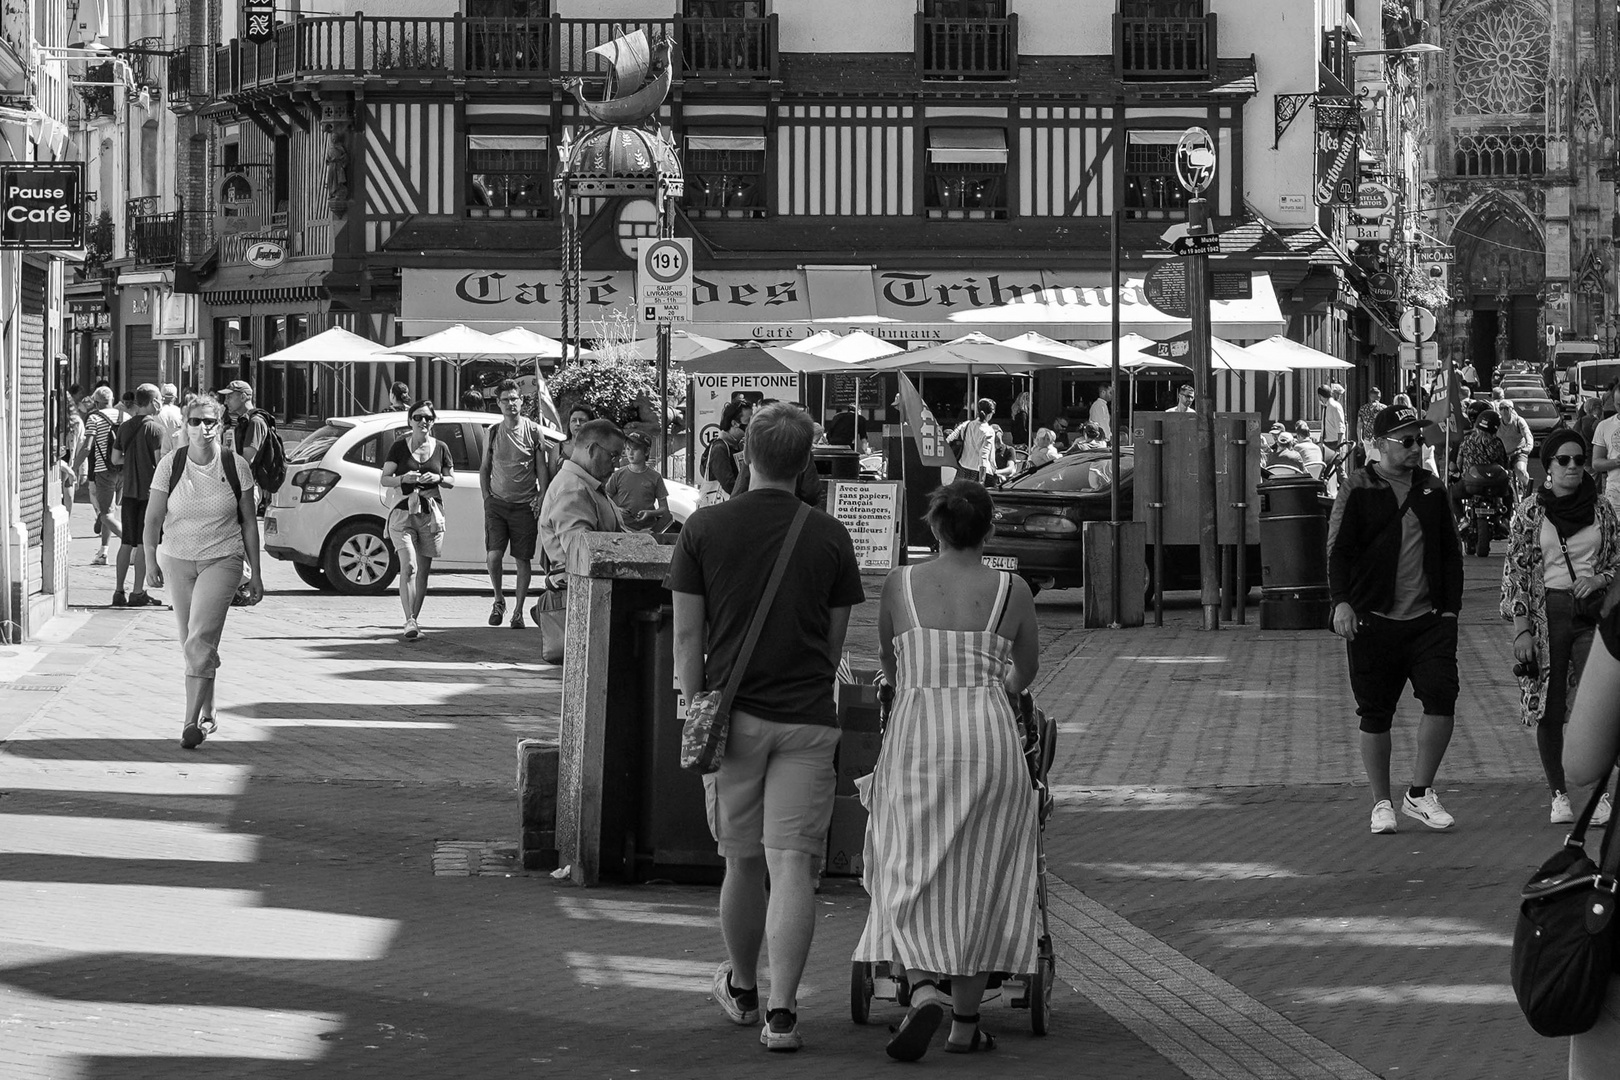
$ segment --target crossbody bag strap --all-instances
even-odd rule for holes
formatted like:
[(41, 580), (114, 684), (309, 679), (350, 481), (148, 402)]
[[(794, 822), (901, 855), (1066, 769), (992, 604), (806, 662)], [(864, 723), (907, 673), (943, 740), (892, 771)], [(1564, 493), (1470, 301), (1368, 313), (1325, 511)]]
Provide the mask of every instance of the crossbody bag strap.
[(1395, 514), (1383, 525), (1375, 536), (1375, 540), (1379, 538), (1393, 526), (1397, 526), (1407, 512), (1412, 509), (1416, 497), (1419, 491), (1418, 479), (1414, 476), (1406, 498), (1399, 506)]
[(1572, 588), (1578, 580), (1578, 576), (1573, 565), (1571, 557), (1565, 539), (1555, 526), (1555, 535), (1557, 538), (1570, 576)]
[(721, 715), (728, 714), (750, 660), (799, 536), (809, 513), (808, 505), (800, 502), (766, 586), (761, 596), (746, 636), (722, 695), (719, 707)]

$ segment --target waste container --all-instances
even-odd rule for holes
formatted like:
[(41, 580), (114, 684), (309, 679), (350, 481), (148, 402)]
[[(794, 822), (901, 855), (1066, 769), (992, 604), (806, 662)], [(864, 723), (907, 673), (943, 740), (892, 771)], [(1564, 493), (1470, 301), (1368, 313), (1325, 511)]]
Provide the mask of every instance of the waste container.
[(1259, 509), (1259, 535), (1262, 566), (1260, 625), (1262, 629), (1331, 629), (1332, 606), (1328, 585), (1327, 562), (1328, 513), (1332, 510), (1322, 481), (1306, 477), (1291, 477), (1264, 481), (1258, 485)]
[(638, 795), (639, 799), (631, 878), (636, 881), (659, 879), (685, 884), (720, 884), (725, 863), (718, 855), (708, 826), (704, 787), (699, 774), (680, 768), (681, 735), (683, 718), (674, 672), (672, 606), (634, 612), (641, 697), (647, 724)]
[(818, 446), (813, 448), (812, 456), (818, 473), (823, 480), (858, 480), (860, 475), (860, 454), (857, 450), (841, 447)]

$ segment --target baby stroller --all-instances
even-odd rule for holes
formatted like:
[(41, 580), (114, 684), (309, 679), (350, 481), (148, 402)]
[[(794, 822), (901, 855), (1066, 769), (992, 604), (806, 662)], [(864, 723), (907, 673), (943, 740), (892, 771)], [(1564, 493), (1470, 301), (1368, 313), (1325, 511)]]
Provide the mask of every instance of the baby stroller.
[[(1023, 740), (1024, 760), (1037, 794), (1036, 887), (1040, 929), (1036, 971), (1019, 973), (992, 972), (987, 982), (984, 1002), (1001, 999), (1012, 1008), (1029, 1009), (1032, 1032), (1039, 1037), (1049, 1033), (1051, 1000), (1055, 981), (1055, 953), (1048, 920), (1047, 867), (1043, 831), (1055, 802), (1045, 782), (1055, 754), (1056, 723), (1036, 706), (1033, 696), (1025, 690), (1014, 703)], [(852, 961), (850, 1013), (855, 1024), (867, 1024), (873, 999), (892, 1001), (903, 1007), (910, 1007), (910, 987), (903, 967), (894, 962), (868, 962)], [(881, 726), (886, 730), (895, 688), (879, 679)], [(939, 980), (940, 993), (950, 995), (950, 979)]]

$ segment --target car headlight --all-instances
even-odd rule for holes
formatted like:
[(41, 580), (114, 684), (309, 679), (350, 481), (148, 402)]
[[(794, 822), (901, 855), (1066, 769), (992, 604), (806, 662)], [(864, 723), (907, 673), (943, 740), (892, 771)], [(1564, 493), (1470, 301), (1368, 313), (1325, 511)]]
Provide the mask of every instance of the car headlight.
[(292, 485), (301, 489), (300, 501), (306, 503), (319, 501), (335, 487), (341, 479), (338, 473), (322, 468), (301, 470), (292, 477)]
[(1078, 523), (1064, 516), (1049, 514), (1034, 514), (1025, 518), (1021, 524), (1027, 532), (1051, 535), (1069, 535), (1081, 531)]

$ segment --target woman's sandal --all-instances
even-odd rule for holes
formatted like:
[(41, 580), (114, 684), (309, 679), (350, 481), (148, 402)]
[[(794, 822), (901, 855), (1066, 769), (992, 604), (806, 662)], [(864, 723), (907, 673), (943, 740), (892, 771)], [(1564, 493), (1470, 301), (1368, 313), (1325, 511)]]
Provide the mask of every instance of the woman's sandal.
[(962, 1016), (952, 1011), (952, 1018), (955, 1023), (971, 1023), (975, 1025), (972, 1040), (965, 1044), (957, 1043), (947, 1039), (944, 1049), (946, 1053), (963, 1054), (995, 1050), (996, 1038), (978, 1026), (979, 1015)]
[(214, 734), (218, 727), (214, 718), (210, 716), (200, 716), (198, 720), (187, 724), (182, 731), (181, 748), (191, 750), (202, 744), (208, 735)]
[[(898, 1028), (891, 1028), (894, 1034), (886, 1046), (886, 1053), (895, 1060), (908, 1062), (920, 1060), (926, 1052), (943, 1019), (944, 1009), (938, 989), (933, 980), (921, 980), (911, 988), (912, 1005), (907, 1015)], [(918, 1001), (918, 994), (925, 989), (931, 991), (926, 1001)]]

